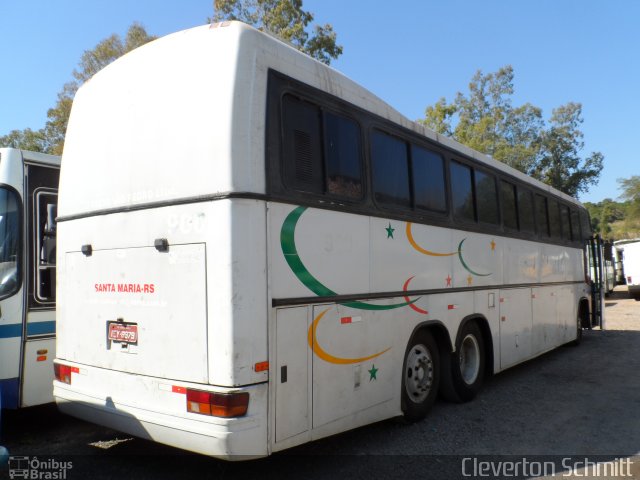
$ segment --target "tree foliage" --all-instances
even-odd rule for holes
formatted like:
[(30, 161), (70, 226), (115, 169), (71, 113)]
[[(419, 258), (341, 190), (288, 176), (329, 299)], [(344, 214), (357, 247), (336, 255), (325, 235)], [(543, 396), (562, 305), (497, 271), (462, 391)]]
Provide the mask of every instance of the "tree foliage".
[(592, 228), (595, 233), (599, 233), (603, 238), (617, 240), (636, 238), (640, 238), (640, 176), (633, 176), (629, 178), (618, 179), (619, 187), (622, 192), (620, 196), (622, 203), (608, 198), (596, 203), (585, 202), (584, 206), (588, 209), (591, 218)]
[(119, 35), (114, 34), (98, 43), (93, 49), (84, 52), (77, 68), (72, 73), (73, 80), (65, 84), (58, 94), (56, 104), (48, 110), (47, 115), (48, 119), (44, 128), (35, 132), (28, 128), (24, 130), (15, 130), (4, 136), (0, 137), (0, 145), (60, 155), (63, 149), (65, 135), (74, 96), (80, 86), (103, 68), (124, 54), (156, 38), (148, 34), (140, 24), (134, 23), (129, 28), (123, 41)]
[(214, 0), (214, 14), (213, 21), (234, 20), (240, 20), (259, 29), (268, 31), (289, 42), (301, 51), (326, 64), (330, 64), (331, 60), (337, 58), (342, 54), (343, 48), (336, 43), (337, 37), (330, 24), (320, 25), (314, 25), (310, 34), (309, 27), (314, 18), (313, 14), (303, 10), (303, 0)]
[(632, 238), (640, 238), (640, 176), (635, 175), (626, 179), (622, 178), (617, 180), (623, 193), (619, 197), (624, 200), (626, 205), (626, 210), (624, 219), (618, 227), (617, 239)]
[(621, 232), (621, 224), (624, 220), (627, 212), (628, 204), (617, 202), (609, 198), (607, 198), (597, 203), (585, 202), (584, 205), (588, 210), (591, 220), (591, 227), (594, 234), (598, 234), (605, 239), (616, 239), (627, 238), (620, 236)]
[(43, 152), (48, 151), (49, 146), (43, 130), (35, 131), (29, 128), (22, 130), (13, 130), (4, 136), (0, 137), (0, 147), (7, 147), (18, 148), (32, 151)]
[(596, 183), (602, 169), (603, 155), (598, 152), (591, 153), (585, 160), (579, 155), (584, 146), (583, 134), (579, 128), (582, 122), (582, 106), (578, 103), (569, 103), (554, 109), (548, 124), (542, 119), (542, 109), (529, 103), (514, 107), (512, 100), (514, 92), (514, 72), (512, 66), (506, 66), (493, 73), (485, 74), (479, 71), (472, 77), (467, 94), (459, 92), (452, 103), (447, 103), (446, 99), (441, 98), (434, 105), (426, 107), (425, 118), (419, 121), (439, 133), (445, 134), (474, 149), (487, 154), (568, 194), (574, 196), (587, 191), (590, 186)]

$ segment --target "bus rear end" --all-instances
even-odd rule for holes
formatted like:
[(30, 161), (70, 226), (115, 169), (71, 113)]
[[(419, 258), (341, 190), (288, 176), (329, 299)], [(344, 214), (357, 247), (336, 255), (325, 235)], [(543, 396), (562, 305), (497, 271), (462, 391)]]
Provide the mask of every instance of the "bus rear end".
[(64, 151), (58, 229), (58, 338), (53, 393), (62, 412), (141, 437), (220, 458), (238, 459), (268, 455), (267, 420), (268, 377), (266, 300), (266, 209), (264, 200), (236, 197), (229, 193), (236, 189), (250, 158), (235, 150), (233, 163), (229, 155), (233, 134), (229, 126), (232, 111), (242, 110), (248, 96), (236, 95), (236, 52), (245, 29), (231, 28), (219, 32), (203, 27), (169, 36), (134, 51), (105, 69), (79, 90), (74, 102)]
[(630, 298), (631, 297), (640, 302), (640, 241), (636, 241), (624, 244), (623, 245), (623, 262), (624, 274)]

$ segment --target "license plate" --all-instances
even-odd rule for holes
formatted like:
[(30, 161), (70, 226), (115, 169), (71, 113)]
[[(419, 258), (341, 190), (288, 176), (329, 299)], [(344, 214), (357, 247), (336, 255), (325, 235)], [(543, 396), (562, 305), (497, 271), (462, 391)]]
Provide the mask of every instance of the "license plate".
[(138, 340), (138, 328), (137, 324), (132, 324), (117, 322), (108, 322), (108, 339), (112, 341), (117, 342), (136, 344)]

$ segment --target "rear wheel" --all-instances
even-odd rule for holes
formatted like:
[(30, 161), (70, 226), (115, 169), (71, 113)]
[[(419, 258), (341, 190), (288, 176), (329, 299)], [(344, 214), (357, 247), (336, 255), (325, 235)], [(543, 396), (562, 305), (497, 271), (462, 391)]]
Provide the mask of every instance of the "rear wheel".
[(485, 366), (485, 353), (483, 337), (479, 327), (475, 322), (471, 321), (464, 325), (458, 336), (455, 352), (445, 355), (442, 364), (442, 394), (445, 399), (456, 402), (464, 402), (472, 400), (480, 390), (484, 382)]
[(435, 341), (430, 333), (424, 329), (415, 334), (407, 347), (403, 364), (402, 391), (402, 409), (405, 419), (411, 422), (415, 422), (424, 418), (432, 406), (437, 395), (440, 378), (440, 362), (438, 349)]
[(583, 327), (583, 317), (581, 308), (577, 316), (576, 329), (576, 338), (571, 342), (569, 343), (573, 346), (577, 346), (580, 345), (582, 339)]

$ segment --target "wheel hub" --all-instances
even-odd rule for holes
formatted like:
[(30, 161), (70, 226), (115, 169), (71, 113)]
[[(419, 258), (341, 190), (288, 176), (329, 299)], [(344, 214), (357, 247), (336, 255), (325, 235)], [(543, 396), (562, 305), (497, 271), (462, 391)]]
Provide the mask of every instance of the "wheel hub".
[(434, 381), (433, 361), (427, 348), (423, 345), (414, 345), (408, 355), (406, 364), (407, 368), (405, 382), (405, 387), (408, 395), (414, 402), (419, 403), (425, 400), (429, 394)]

